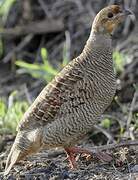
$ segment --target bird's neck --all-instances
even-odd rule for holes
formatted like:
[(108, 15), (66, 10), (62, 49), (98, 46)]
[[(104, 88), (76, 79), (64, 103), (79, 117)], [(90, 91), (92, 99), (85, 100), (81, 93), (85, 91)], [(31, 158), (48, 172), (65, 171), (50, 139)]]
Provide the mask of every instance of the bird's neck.
[(105, 64), (103, 65), (108, 66), (112, 66), (113, 62), (112, 61), (112, 41), (111, 36), (107, 35), (92, 33), (94, 34), (90, 34), (90, 36), (86, 43), (86, 44), (81, 54), (80, 53), (81, 58), (85, 60), (89, 59), (90, 64), (93, 66), (95, 64), (100, 63), (98, 64), (102, 63), (103, 64), (103, 60)]
[(90, 46), (88, 47), (91, 48), (98, 47), (96, 48), (100, 47), (98, 48), (103, 47), (108, 48), (112, 48), (112, 41), (111, 36), (110, 34), (95, 32), (96, 31), (91, 31), (91, 33), (87, 41), (86, 46)]

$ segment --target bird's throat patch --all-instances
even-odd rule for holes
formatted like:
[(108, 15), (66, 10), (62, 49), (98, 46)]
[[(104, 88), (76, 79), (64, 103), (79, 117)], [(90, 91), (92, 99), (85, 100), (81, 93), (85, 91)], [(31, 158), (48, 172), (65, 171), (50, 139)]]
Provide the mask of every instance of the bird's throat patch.
[(108, 33), (109, 31), (111, 34), (114, 29), (116, 25), (115, 24), (115, 23), (108, 21), (105, 23), (105, 27)]

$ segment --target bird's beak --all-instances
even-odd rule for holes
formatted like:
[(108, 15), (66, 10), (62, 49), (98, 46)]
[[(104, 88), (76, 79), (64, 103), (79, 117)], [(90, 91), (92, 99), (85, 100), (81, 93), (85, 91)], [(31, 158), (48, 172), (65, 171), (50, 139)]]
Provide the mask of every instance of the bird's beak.
[(134, 14), (131, 10), (127, 9), (123, 9), (125, 10), (121, 10), (123, 11), (116, 16), (117, 20), (121, 22), (122, 20), (123, 22), (124, 18), (127, 18), (125, 17), (130, 16), (130, 18), (134, 23), (136, 19), (135, 20), (135, 15)]
[(136, 19), (135, 15), (134, 14), (131, 10), (125, 9), (123, 13), (125, 17), (129, 16), (132, 22), (135, 23)]
[(123, 14), (126, 16), (130, 15), (134, 15), (134, 14), (131, 10), (125, 9), (124, 11), (123, 9)]

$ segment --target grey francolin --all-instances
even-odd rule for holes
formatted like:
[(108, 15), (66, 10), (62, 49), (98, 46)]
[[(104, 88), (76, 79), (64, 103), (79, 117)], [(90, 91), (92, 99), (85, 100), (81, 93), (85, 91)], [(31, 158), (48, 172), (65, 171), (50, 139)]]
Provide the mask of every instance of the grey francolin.
[(18, 132), (14, 143), (7, 159), (5, 171), (5, 175), (9, 173), (14, 164), (28, 155), (35, 153), (44, 148), (46, 149), (58, 147), (63, 147), (67, 154), (72, 167), (75, 167), (75, 161), (74, 154), (79, 153), (88, 152), (79, 148), (73, 146), (86, 135), (86, 133), (90, 132), (97, 121), (113, 99), (116, 89), (116, 81), (113, 68), (112, 55), (112, 41), (111, 36), (113, 31), (117, 28), (119, 24), (125, 20), (125, 16), (130, 14), (130, 11), (122, 9), (119, 5), (111, 5), (101, 10), (96, 16), (93, 23), (90, 35), (82, 52), (79, 56), (71, 61), (42, 91), (24, 115), (18, 126)]

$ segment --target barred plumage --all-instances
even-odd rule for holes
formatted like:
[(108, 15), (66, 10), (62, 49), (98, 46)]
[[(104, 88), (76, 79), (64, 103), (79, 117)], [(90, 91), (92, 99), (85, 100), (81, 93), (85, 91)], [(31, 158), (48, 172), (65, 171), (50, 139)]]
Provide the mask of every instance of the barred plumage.
[[(123, 19), (120, 18), (120, 13), (124, 13), (118, 5), (113, 5), (105, 8), (99, 12), (94, 21), (90, 36), (81, 54), (73, 60), (45, 87), (37, 98), (24, 115), (18, 127), (18, 132), (13, 146), (7, 160), (5, 174), (7, 174), (15, 163), (26, 156), (34, 152), (37, 152), (40, 148), (63, 147), (67, 153), (69, 152), (68, 147), (72, 147), (74, 145), (91, 130), (104, 111), (111, 102), (115, 93), (116, 87), (116, 82), (113, 67), (112, 56), (111, 33)], [(107, 16), (108, 12), (112, 12), (116, 19), (110, 20)]]

